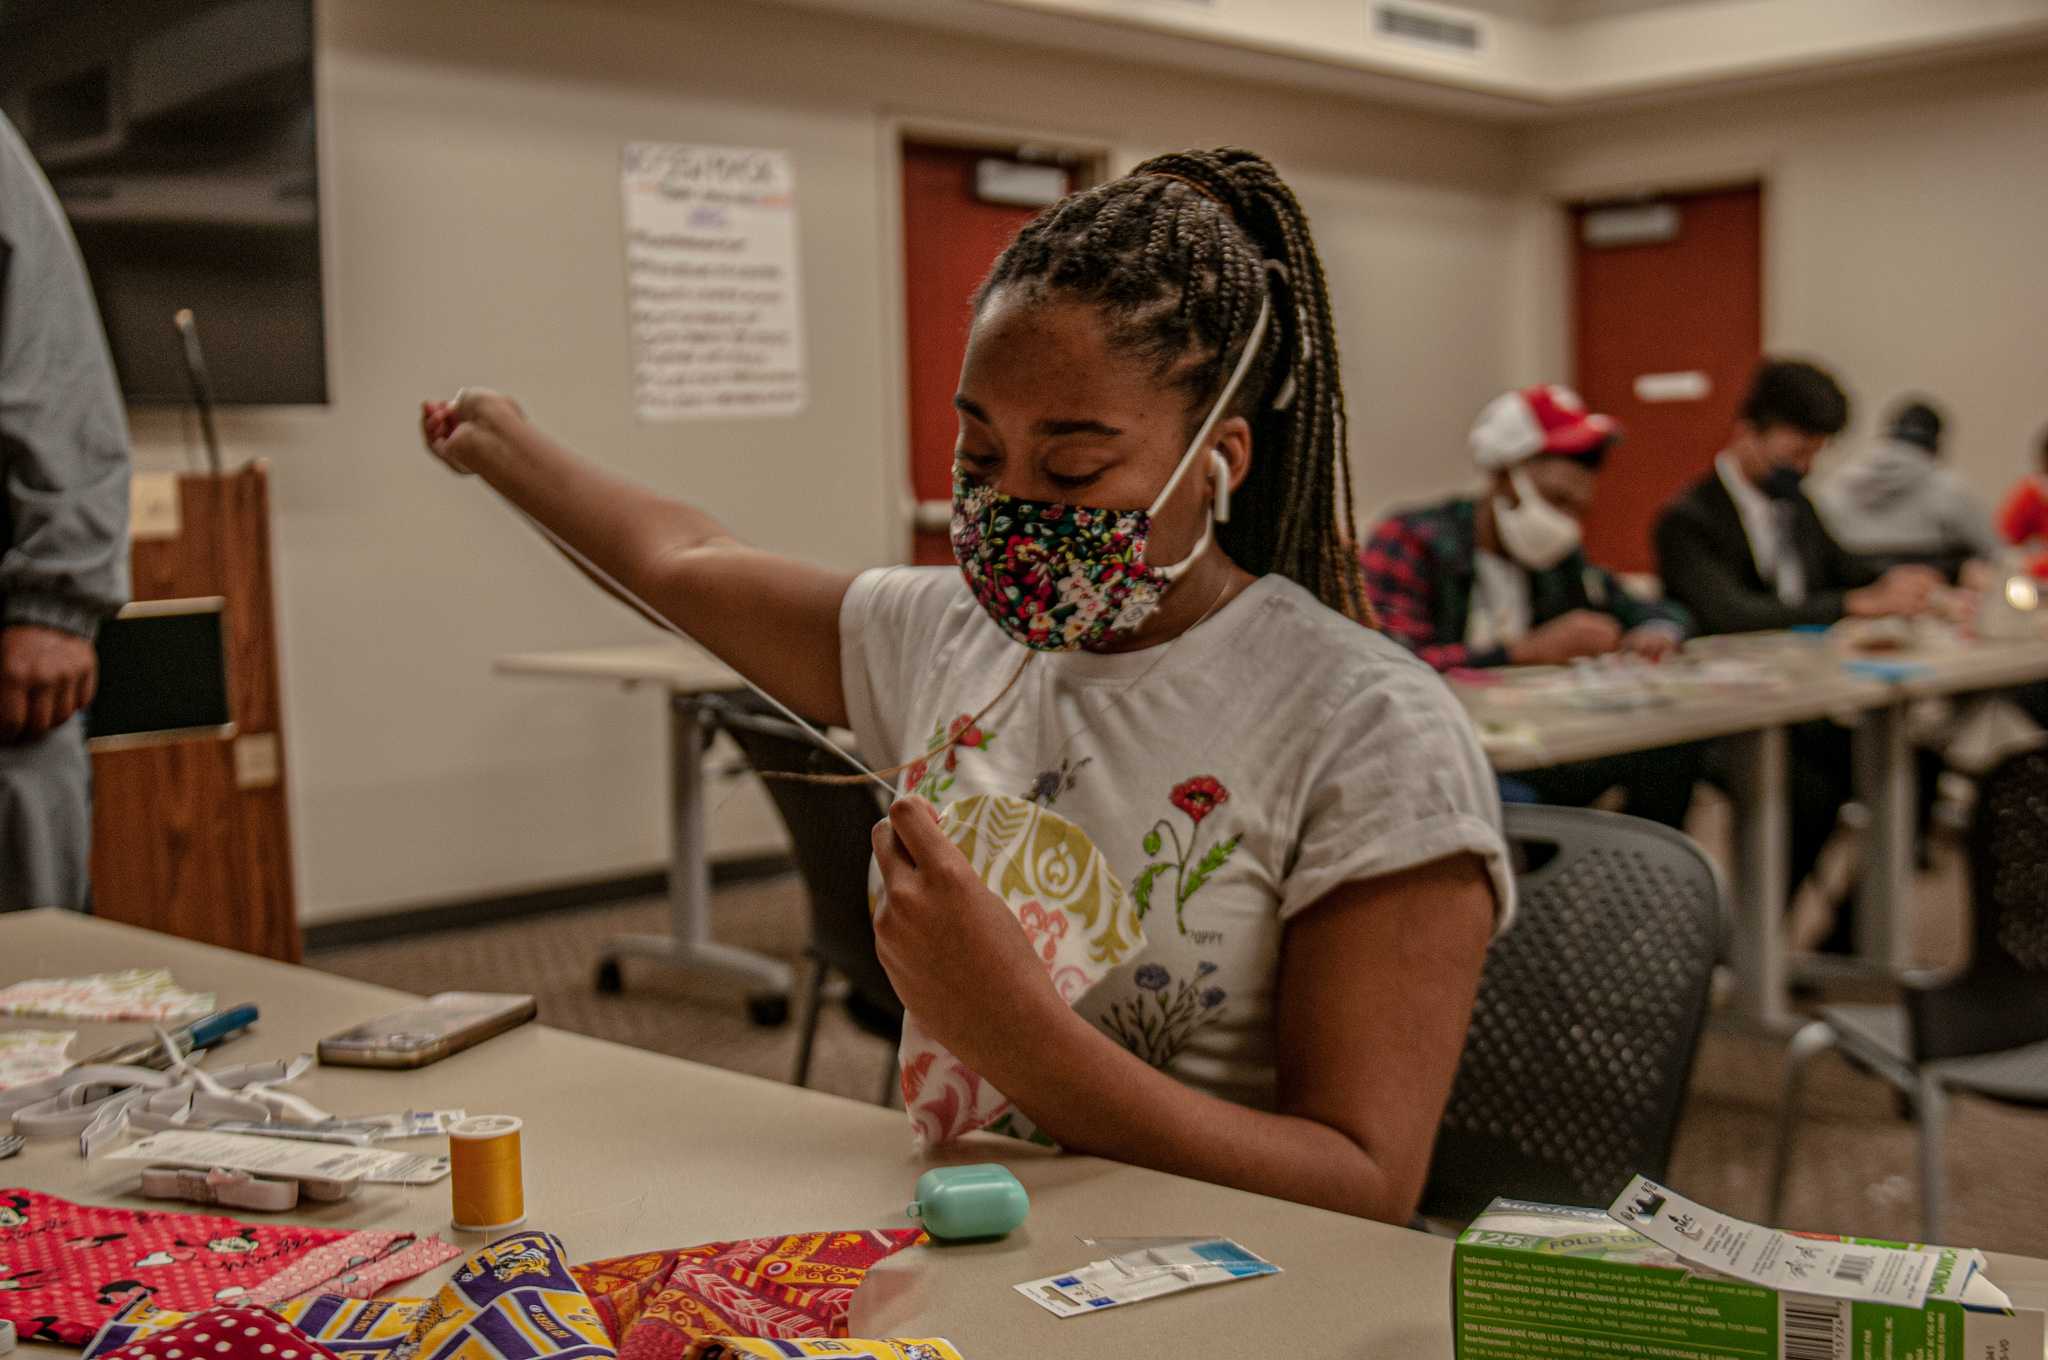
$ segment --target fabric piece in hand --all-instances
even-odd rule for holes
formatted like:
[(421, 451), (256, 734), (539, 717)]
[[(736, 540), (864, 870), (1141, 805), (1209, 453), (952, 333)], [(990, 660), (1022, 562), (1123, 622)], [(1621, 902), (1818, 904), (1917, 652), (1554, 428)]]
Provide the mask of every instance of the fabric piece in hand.
[(83, 1206), (25, 1189), (0, 1189), (0, 1316), (16, 1321), (24, 1339), (82, 1346), (126, 1304), (143, 1297), (162, 1309), (191, 1313), (227, 1301), (272, 1302), (282, 1288), (351, 1290), (366, 1296), (386, 1284), (432, 1267), (456, 1253), (444, 1243), (427, 1247), (411, 1234), (318, 1228), (292, 1224), (248, 1224), (224, 1216)]
[(782, 1360), (786, 1357), (830, 1356), (843, 1360), (962, 1360), (960, 1352), (944, 1339), (901, 1339), (871, 1340), (853, 1339), (819, 1342), (793, 1341), (770, 1341), (742, 1338), (713, 1338), (696, 1343), (687, 1354), (686, 1360), (750, 1360), (754, 1357)]
[[(542, 1232), (512, 1234), (469, 1256), (448, 1283), (431, 1299), (364, 1300), (329, 1292), (278, 1304), (277, 1314), (339, 1360), (614, 1360), (616, 1351), (589, 1300), (573, 1279), (559, 1240)], [(88, 1349), (85, 1360), (94, 1360), (135, 1339), (160, 1333), (185, 1321), (185, 1316), (156, 1309), (141, 1301), (124, 1311)], [(211, 1360), (201, 1355), (182, 1360)]]
[(76, 1036), (76, 1031), (20, 1030), (0, 1034), (0, 1091), (41, 1080), (61, 1073), (71, 1065), (67, 1050)]
[(647, 1253), (572, 1268), (617, 1347), (620, 1360), (682, 1360), (692, 1345), (706, 1339), (736, 1336), (781, 1341), (844, 1338), (853, 1294), (875, 1264), (925, 1239), (919, 1228), (801, 1234), (708, 1244), (683, 1250)]
[(29, 979), (0, 989), (0, 1016), (86, 1021), (150, 1023), (206, 1014), (216, 1008), (213, 994), (195, 993), (177, 987), (170, 972), (164, 969), (132, 969), (73, 978)]
[(332, 1353), (303, 1336), (283, 1318), (262, 1307), (237, 1307), (214, 1309), (191, 1315), (171, 1328), (141, 1336), (134, 1336), (115, 1348), (100, 1348), (96, 1338), (94, 1354), (113, 1360), (336, 1360)]
[[(1010, 909), (1063, 999), (1072, 1006), (1121, 963), (1145, 948), (1145, 933), (1137, 907), (1098, 849), (1078, 825), (1036, 803), (1006, 795), (973, 795), (948, 805), (942, 823), (983, 883)], [(914, 1012), (907, 1014), (898, 1053), (904, 1101), (919, 1146), (940, 1146), (979, 1129), (1000, 1126), (1001, 1132), (1045, 1142), (1009, 1101), (927, 1033)], [(872, 910), (887, 910), (876, 870), (870, 882)]]

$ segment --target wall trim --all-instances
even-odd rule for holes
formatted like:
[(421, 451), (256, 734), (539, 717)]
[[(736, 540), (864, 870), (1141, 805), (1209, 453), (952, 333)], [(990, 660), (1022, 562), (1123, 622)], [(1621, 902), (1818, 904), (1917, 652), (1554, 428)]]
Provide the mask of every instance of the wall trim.
[[(308, 955), (324, 950), (380, 942), (464, 928), (499, 924), (545, 914), (579, 910), (665, 894), (669, 882), (666, 867), (565, 883), (521, 892), (441, 901), (312, 925), (304, 929), (304, 948)], [(793, 871), (793, 861), (785, 852), (721, 858), (708, 865), (713, 889), (775, 877)]]

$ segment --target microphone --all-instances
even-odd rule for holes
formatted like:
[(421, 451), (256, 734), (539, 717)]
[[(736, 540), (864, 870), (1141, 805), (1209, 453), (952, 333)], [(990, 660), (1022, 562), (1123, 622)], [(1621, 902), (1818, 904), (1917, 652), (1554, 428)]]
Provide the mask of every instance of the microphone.
[(196, 326), (196, 319), (191, 308), (181, 308), (174, 315), (174, 325), (181, 338), (184, 363), (193, 401), (198, 413), (204, 443), (207, 450), (210, 471), (216, 479), (222, 475), (223, 461), (213, 417), (213, 399), (210, 380)]

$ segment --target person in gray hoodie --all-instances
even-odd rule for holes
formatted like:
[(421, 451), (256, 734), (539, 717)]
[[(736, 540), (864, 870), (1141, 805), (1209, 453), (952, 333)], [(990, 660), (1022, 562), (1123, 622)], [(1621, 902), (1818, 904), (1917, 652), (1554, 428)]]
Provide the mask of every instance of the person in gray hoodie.
[(83, 720), (98, 680), (94, 639), (100, 621), (127, 599), (129, 451), (124, 409), (86, 273), (58, 203), (18, 133), (0, 116), (0, 910), (46, 907), (85, 910), (89, 901), (90, 789)]
[(1905, 562), (1932, 566), (1954, 582), (1968, 561), (1997, 561), (2005, 551), (1986, 505), (1940, 460), (1944, 420), (1939, 410), (1924, 399), (1910, 398), (1895, 407), (1886, 435), (1825, 480), (1814, 499), (1828, 528), (1842, 546), (1880, 571)]

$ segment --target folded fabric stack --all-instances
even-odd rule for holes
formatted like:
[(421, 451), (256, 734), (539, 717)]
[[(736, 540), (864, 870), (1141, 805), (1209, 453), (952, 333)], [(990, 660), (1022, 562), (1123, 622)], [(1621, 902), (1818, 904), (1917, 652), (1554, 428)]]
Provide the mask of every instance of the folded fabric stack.
[(194, 993), (178, 987), (167, 969), (132, 969), (73, 978), (26, 979), (0, 989), (0, 1016), (122, 1023), (150, 1023), (206, 1014), (215, 1008), (215, 997), (209, 993)]
[[(924, 1238), (918, 1229), (803, 1234), (716, 1243), (571, 1267), (559, 1240), (542, 1232), (515, 1233), (470, 1256), (433, 1299), (371, 1300), (328, 1291), (274, 1303), (272, 1308), (230, 1307), (195, 1313), (162, 1307), (146, 1296), (130, 1300), (86, 1347), (84, 1360), (685, 1360), (690, 1356), (725, 1357), (834, 1355), (882, 1360), (961, 1360), (943, 1340), (859, 1341), (845, 1339), (852, 1295), (873, 1265)], [(276, 1326), (289, 1329), (289, 1349), (272, 1334)]]
[[(275, 1313), (323, 1353), (300, 1360), (539, 1360), (616, 1360), (616, 1347), (568, 1269), (560, 1243), (546, 1233), (528, 1232), (507, 1237), (470, 1256), (432, 1299), (369, 1300), (322, 1292), (277, 1304)], [(85, 1360), (94, 1360), (189, 1324), (194, 1318), (139, 1303), (126, 1310), (87, 1347)], [(152, 1360), (213, 1360), (199, 1351), (176, 1358), (158, 1346)], [(239, 1309), (206, 1317), (239, 1316)]]
[(708, 1244), (684, 1250), (641, 1254), (575, 1267), (574, 1272), (619, 1347), (619, 1360), (681, 1360), (694, 1342), (719, 1337), (753, 1337), (780, 1340), (844, 1338), (852, 1296), (872, 1266), (924, 1238), (920, 1229), (801, 1234)]
[(947, 1341), (939, 1339), (800, 1341), (772, 1341), (738, 1338), (718, 1338), (698, 1342), (688, 1353), (686, 1360), (749, 1360), (754, 1357), (782, 1360), (787, 1357), (831, 1356), (841, 1360), (962, 1360), (960, 1353)]
[(86, 1206), (21, 1188), (0, 1189), (0, 1317), (14, 1321), (23, 1340), (80, 1346), (135, 1300), (182, 1315), (224, 1303), (274, 1303), (312, 1292), (366, 1297), (391, 1284), (415, 1277), (462, 1254), (449, 1243), (408, 1233), (318, 1228), (294, 1224), (248, 1223), (217, 1215)]

